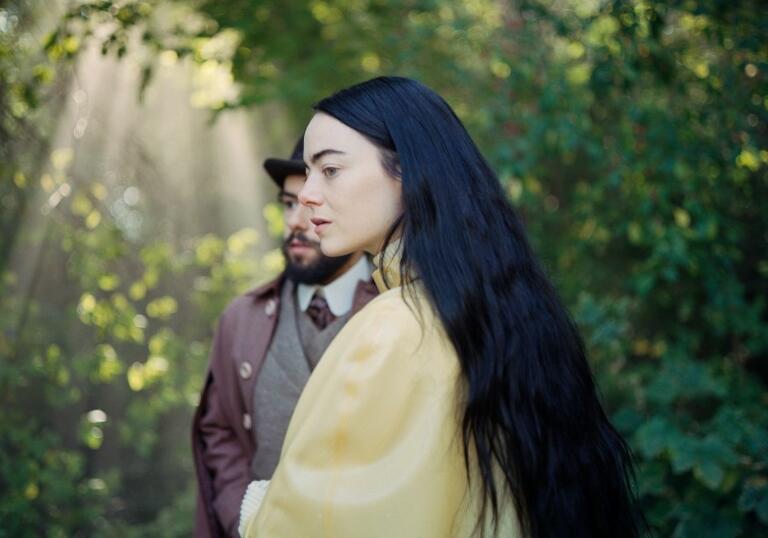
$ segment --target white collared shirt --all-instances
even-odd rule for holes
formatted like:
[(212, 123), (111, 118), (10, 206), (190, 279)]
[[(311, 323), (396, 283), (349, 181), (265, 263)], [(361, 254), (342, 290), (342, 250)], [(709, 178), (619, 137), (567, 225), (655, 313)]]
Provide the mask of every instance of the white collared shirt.
[(359, 281), (369, 281), (373, 268), (364, 254), (350, 269), (330, 283), (324, 286), (300, 283), (297, 288), (297, 296), (299, 308), (305, 313), (314, 294), (318, 291), (326, 300), (330, 310), (336, 317), (342, 316), (351, 310), (354, 300), (356, 287)]

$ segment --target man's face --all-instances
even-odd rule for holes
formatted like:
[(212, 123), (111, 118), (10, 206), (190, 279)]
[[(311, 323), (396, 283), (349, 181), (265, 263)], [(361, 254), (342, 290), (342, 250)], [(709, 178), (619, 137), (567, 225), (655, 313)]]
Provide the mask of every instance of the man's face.
[(288, 277), (294, 281), (310, 284), (323, 284), (332, 279), (348, 260), (349, 256), (329, 258), (321, 253), (319, 239), (310, 220), (311, 216), (311, 209), (298, 203), (298, 193), (304, 185), (305, 177), (301, 175), (291, 175), (286, 177), (279, 198), (280, 202), (283, 207), (284, 229), (282, 250), (286, 260), (286, 272)]

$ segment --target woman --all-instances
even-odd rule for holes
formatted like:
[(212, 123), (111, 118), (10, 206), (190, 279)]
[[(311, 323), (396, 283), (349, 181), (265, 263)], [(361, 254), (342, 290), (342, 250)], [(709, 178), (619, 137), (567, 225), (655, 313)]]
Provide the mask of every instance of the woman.
[(278, 468), (255, 517), (247, 518), (248, 536), (352, 536), (436, 537), (477, 535), (543, 537), (638, 537), (630, 490), (631, 462), (629, 450), (601, 408), (579, 333), (532, 252), (522, 226), (494, 174), (449, 106), (434, 92), (412, 79), (381, 77), (353, 86), (319, 102), (305, 133), (306, 183), (298, 200), (310, 208), (324, 254), (334, 257), (362, 249), (377, 256), (374, 278), (382, 294), (353, 318), (329, 347), (301, 397), (289, 427)]

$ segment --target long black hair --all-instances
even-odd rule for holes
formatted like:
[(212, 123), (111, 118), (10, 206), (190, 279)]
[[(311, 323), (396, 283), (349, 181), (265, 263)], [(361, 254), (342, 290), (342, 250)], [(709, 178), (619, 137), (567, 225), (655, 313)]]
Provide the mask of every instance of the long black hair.
[[(501, 494), (511, 492), (524, 534), (532, 538), (567, 537), (634, 537), (639, 535), (632, 494), (633, 475), (630, 449), (608, 421), (599, 400), (580, 334), (532, 251), (519, 218), (505, 196), (500, 182), (449, 105), (438, 94), (416, 81), (398, 77), (378, 77), (343, 90), (315, 104), (315, 110), (328, 114), (365, 136), (381, 149), (383, 168), (402, 179), (403, 214), (399, 222), (401, 237), (401, 273), (414, 269), (458, 354), (463, 375), (465, 398), (461, 423), (466, 470), (471, 475), (470, 454), (476, 454), (483, 494), (483, 515), (490, 505), (493, 521), (498, 523)], [(503, 470), (503, 483), (494, 478), (494, 468)]]

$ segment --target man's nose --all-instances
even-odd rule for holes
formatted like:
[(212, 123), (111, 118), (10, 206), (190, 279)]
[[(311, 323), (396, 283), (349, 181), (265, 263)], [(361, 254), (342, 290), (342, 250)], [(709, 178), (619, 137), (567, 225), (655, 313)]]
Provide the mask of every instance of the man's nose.
[(287, 215), (286, 222), (290, 230), (296, 230), (305, 231), (309, 228), (311, 212), (307, 207), (297, 204)]

